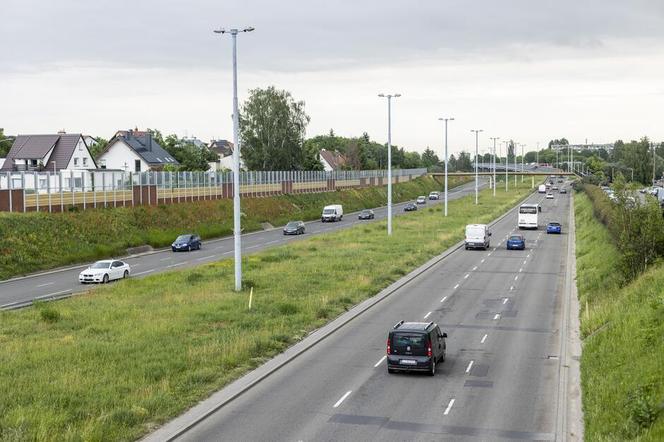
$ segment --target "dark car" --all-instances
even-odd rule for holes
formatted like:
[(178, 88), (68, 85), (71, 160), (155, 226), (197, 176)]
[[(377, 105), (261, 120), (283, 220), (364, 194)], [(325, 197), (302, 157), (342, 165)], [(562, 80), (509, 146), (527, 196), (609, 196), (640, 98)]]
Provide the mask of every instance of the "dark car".
[(506, 243), (506, 246), (507, 250), (525, 250), (525, 246), (526, 242), (524, 236), (519, 234), (515, 234), (517, 235), (511, 235), (508, 239)]
[(561, 234), (562, 232), (562, 227), (560, 223), (556, 222), (551, 222), (547, 224), (546, 230), (547, 234)]
[(404, 211), (417, 211), (418, 209), (417, 205), (413, 203), (409, 203), (404, 206)]
[(200, 250), (202, 244), (201, 239), (198, 235), (194, 234), (185, 234), (177, 237), (171, 246), (173, 252), (182, 251)]
[(561, 188), (559, 192), (561, 194), (566, 194), (567, 192), (567, 190), (565, 188)]
[(389, 374), (398, 371), (422, 371), (432, 376), (436, 374), (436, 362), (445, 362), (447, 333), (442, 333), (438, 325), (432, 322), (427, 323), (421, 322), (406, 322), (402, 320), (394, 326), (388, 335), (387, 344), (387, 365)]
[(286, 225), (283, 230), (284, 235), (295, 235), (304, 234), (305, 232), (305, 225), (303, 221), (292, 221), (287, 224)]
[(365, 209), (360, 212), (357, 218), (361, 220), (374, 219), (375, 216), (373, 210), (371, 210)]

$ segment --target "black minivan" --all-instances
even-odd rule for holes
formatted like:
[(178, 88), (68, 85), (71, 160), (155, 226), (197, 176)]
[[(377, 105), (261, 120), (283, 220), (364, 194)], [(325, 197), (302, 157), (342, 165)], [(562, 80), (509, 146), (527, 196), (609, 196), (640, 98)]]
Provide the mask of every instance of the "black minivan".
[(421, 322), (406, 322), (402, 320), (393, 327), (388, 336), (387, 343), (387, 365), (389, 374), (398, 371), (425, 371), (431, 376), (435, 375), (436, 363), (445, 361), (447, 333), (442, 333), (438, 325), (432, 322), (427, 323)]

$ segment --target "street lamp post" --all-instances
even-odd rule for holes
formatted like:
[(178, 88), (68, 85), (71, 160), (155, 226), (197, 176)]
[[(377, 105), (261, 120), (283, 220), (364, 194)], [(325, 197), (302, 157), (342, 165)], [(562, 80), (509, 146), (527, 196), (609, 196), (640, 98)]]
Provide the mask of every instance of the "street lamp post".
[(475, 203), (477, 206), (478, 202), (478, 139), (479, 133), (483, 131), (482, 129), (474, 129), (470, 131), (475, 133), (476, 143), (475, 167)]
[(524, 171), (525, 173), (524, 164), (524, 150), (525, 144), (521, 144), (522, 156), (521, 166), (522, 178), (522, 184), (524, 181)]
[(392, 172), (391, 149), (391, 99), (400, 97), (402, 94), (381, 94), (377, 95), (380, 97), (387, 98), (388, 108), (388, 183), (387, 210), (388, 214), (387, 218), (387, 231), (388, 235), (392, 235)]
[(254, 30), (252, 26), (240, 30), (236, 29), (225, 30), (225, 29), (213, 30), (218, 34), (230, 34), (232, 38), (232, 58), (233, 80), (233, 126), (234, 138), (233, 161), (233, 199), (234, 221), (234, 256), (235, 278), (235, 291), (242, 291), (242, 268), (241, 237), (240, 198), (240, 170), (239, 119), (238, 99), (237, 90), (237, 35), (241, 32), (250, 32)]
[(508, 190), (509, 179), (508, 176), (509, 156), (509, 143), (508, 141), (504, 141), (506, 148), (506, 152), (505, 173), (505, 187), (506, 193)]
[(496, 194), (496, 183), (497, 185), (496, 178), (496, 141), (500, 138), (498, 137), (490, 137), (491, 140), (493, 140), (493, 195), (495, 198)]
[(448, 214), (448, 141), (448, 121), (454, 121), (454, 118), (439, 118), (440, 121), (444, 121), (444, 184), (444, 216), (446, 217)]

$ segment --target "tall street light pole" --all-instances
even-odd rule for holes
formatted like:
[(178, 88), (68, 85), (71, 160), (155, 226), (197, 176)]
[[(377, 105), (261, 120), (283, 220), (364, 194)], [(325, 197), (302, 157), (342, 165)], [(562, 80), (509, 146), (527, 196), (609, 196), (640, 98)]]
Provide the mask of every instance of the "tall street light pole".
[(508, 141), (504, 141), (506, 148), (506, 152), (505, 173), (505, 187), (506, 193), (508, 190), (509, 179), (508, 176), (509, 156), (509, 143)]
[(439, 118), (440, 121), (444, 121), (444, 184), (444, 216), (447, 217), (448, 213), (448, 135), (448, 121), (454, 121), (454, 118)]
[(482, 129), (474, 129), (470, 131), (475, 133), (476, 143), (475, 167), (475, 203), (477, 206), (478, 202), (478, 139), (479, 133), (483, 131)]
[(392, 235), (392, 172), (391, 149), (391, 99), (400, 97), (402, 94), (381, 94), (377, 95), (380, 97), (387, 98), (388, 108), (388, 193), (387, 200), (388, 208), (387, 231), (388, 235)]
[(496, 178), (496, 142), (501, 137), (490, 137), (491, 140), (493, 140), (493, 195), (495, 198), (496, 194), (496, 183), (497, 185)]
[(233, 162), (233, 199), (234, 221), (234, 257), (235, 279), (235, 291), (242, 291), (242, 265), (241, 242), (240, 194), (240, 155), (239, 132), (239, 116), (237, 86), (237, 35), (241, 32), (250, 32), (254, 30), (252, 26), (240, 30), (236, 29), (225, 30), (225, 29), (213, 30), (218, 34), (230, 34), (232, 38), (232, 58), (233, 80), (233, 125), (234, 139)]
[(524, 181), (524, 174), (525, 170), (524, 165), (524, 150), (525, 144), (521, 144), (522, 156), (521, 166), (522, 178), (522, 184)]

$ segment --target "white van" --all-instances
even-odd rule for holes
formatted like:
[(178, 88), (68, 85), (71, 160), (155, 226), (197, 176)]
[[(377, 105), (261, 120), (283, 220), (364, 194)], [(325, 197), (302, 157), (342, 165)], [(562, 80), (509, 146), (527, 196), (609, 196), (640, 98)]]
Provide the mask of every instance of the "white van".
[(324, 207), (321, 217), (321, 222), (326, 222), (330, 221), (332, 222), (337, 221), (341, 221), (343, 217), (343, 210), (342, 205), (335, 204), (337, 205), (329, 205)]
[(546, 193), (546, 185), (544, 184), (542, 184), (538, 186), (538, 193)]
[(465, 235), (465, 249), (467, 250), (473, 248), (480, 248), (484, 250), (488, 249), (490, 246), (490, 240), (491, 232), (486, 224), (470, 224), (466, 226)]

